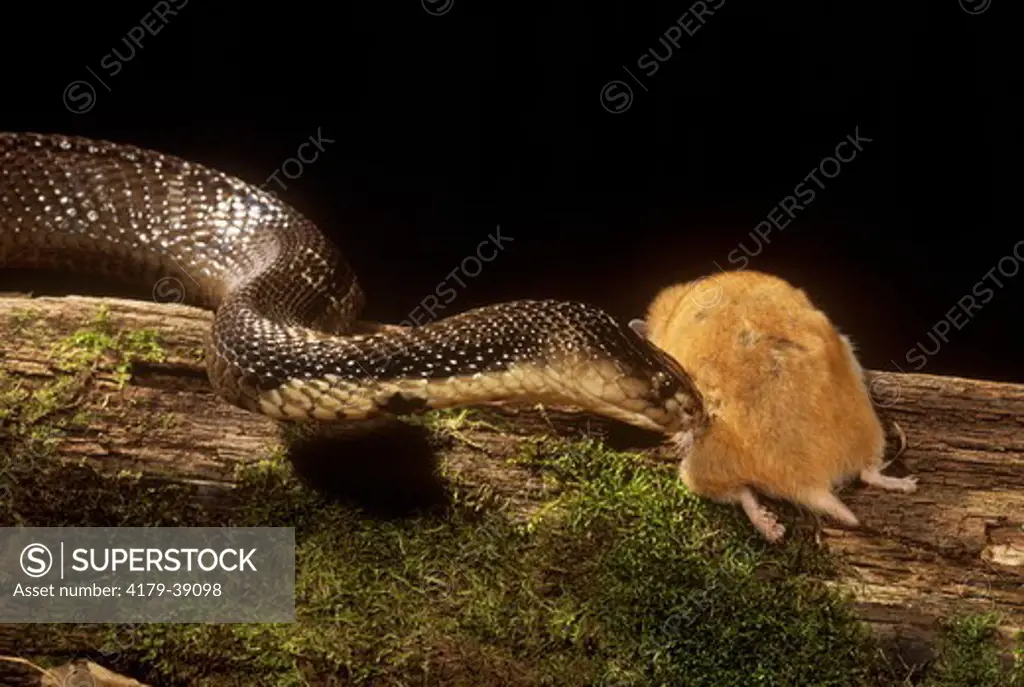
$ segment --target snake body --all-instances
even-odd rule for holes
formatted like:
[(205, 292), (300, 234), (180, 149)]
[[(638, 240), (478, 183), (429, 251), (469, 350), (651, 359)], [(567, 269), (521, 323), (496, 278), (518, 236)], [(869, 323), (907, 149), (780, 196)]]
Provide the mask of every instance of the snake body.
[(541, 300), (507, 302), (475, 309), (418, 327), (359, 332), (355, 326), (364, 301), (364, 294), (344, 257), (309, 220), (277, 197), (227, 174), (169, 155), (124, 144), (51, 134), (0, 133), (0, 267), (53, 268), (118, 277), (146, 286), (170, 279), (185, 291), (182, 301), (215, 310), (206, 353), (208, 375), (215, 391), (231, 404), (281, 420), (343, 421), (478, 403), (522, 402), (568, 404), (652, 430), (677, 433), (704, 421), (703, 401), (686, 373), (669, 357), (601, 310), (580, 302)]

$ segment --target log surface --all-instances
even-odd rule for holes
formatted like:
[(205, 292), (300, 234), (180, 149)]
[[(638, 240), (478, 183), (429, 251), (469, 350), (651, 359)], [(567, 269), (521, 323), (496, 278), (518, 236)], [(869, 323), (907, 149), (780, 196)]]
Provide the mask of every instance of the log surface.
[[(1024, 628), (1024, 385), (935, 376), (870, 372), (872, 392), (884, 422), (896, 421), (906, 435), (908, 447), (888, 472), (919, 475), (919, 490), (913, 495), (891, 494), (870, 488), (852, 487), (842, 493), (843, 500), (863, 521), (862, 529), (850, 532), (824, 524), (822, 541), (849, 562), (841, 583), (855, 593), (858, 614), (910, 665), (928, 658), (939, 620), (961, 612), (1001, 611), (1005, 637)], [(201, 361), (201, 350), (211, 313), (187, 307), (130, 300), (74, 297), (31, 298), (0, 295), (1, 372), (32, 387), (53, 379), (52, 345), (93, 318), (101, 303), (108, 309), (110, 325), (121, 330), (159, 330), (166, 360), (133, 366), (131, 382), (121, 388), (109, 373), (99, 372), (91, 382), (88, 428), (71, 432), (58, 448), (58, 458), (92, 463), (104, 471), (131, 470), (153, 480), (201, 485), (203, 507), (222, 508), (239, 464), (260, 459), (280, 443), (279, 427), (273, 421), (228, 405), (212, 394)], [(617, 447), (643, 451), (652, 461), (669, 458), (648, 436), (641, 438), (613, 422), (560, 409), (488, 409), (505, 420), (503, 429), (483, 427), (467, 428), (456, 452), (441, 458), (529, 510), (541, 488), (534, 477), (495, 459), (516, 437), (554, 430), (617, 437)], [(0, 655), (23, 655), (34, 640), (31, 626), (0, 626)], [(91, 648), (88, 635), (68, 635), (61, 640), (84, 652)]]

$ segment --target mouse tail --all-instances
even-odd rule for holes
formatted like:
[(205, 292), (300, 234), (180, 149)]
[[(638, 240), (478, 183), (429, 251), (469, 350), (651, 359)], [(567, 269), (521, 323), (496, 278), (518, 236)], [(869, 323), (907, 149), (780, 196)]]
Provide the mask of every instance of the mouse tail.
[(826, 489), (813, 491), (800, 497), (797, 502), (815, 512), (827, 516), (848, 527), (854, 528), (860, 525), (859, 519), (849, 509), (832, 491)]
[(886, 460), (884, 456), (878, 461), (877, 469), (881, 471), (886, 469), (906, 451), (908, 444), (906, 434), (898, 422), (892, 419), (889, 423), (889, 428), (886, 434), (886, 442), (887, 446), (895, 442), (896, 448), (891, 457)]

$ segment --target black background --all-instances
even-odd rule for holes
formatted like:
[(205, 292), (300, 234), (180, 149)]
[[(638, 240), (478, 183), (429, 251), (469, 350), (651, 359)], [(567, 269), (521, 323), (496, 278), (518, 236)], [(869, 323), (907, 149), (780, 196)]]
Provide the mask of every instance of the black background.
[[(934, 350), (927, 332), (1024, 237), (1013, 202), (1019, 194), (1017, 40), (1001, 38), (1011, 2), (995, 0), (980, 14), (969, 13), (987, 0), (889, 3), (726, 1), (692, 37), (683, 33), (671, 57), (650, 77), (636, 63), (651, 47), (666, 56), (660, 39), (693, 3), (506, 3), (457, 0), (442, 16), (433, 16), (419, 0), (323, 4), (190, 1), (112, 75), (100, 63), (115, 48), (127, 55), (122, 39), (155, 5), (151, 2), (102, 7), (5, 6), (2, 129), (64, 132), (128, 142), (194, 159), (260, 184), (318, 130), (334, 142), (279, 194), (317, 222), (349, 256), (368, 294), (367, 318), (403, 320), (497, 226), (514, 241), (460, 292), (446, 313), (500, 300), (535, 297), (585, 299), (623, 318), (637, 317), (661, 285), (737, 267), (726, 258), (766, 215), (850, 133), (873, 139), (782, 232), (775, 231), (748, 267), (777, 273), (804, 289), (858, 345), (866, 367), (912, 371), (906, 353), (920, 342)], [(1024, 381), (1018, 305), (1024, 292), (1024, 272), (1008, 279), (996, 272), (995, 295), (928, 358), (921, 372)], [(611, 114), (602, 105), (601, 90), (612, 79), (629, 83), (634, 96), (627, 111)], [(69, 112), (61, 97), (76, 79), (96, 88), (96, 100), (86, 113)]]

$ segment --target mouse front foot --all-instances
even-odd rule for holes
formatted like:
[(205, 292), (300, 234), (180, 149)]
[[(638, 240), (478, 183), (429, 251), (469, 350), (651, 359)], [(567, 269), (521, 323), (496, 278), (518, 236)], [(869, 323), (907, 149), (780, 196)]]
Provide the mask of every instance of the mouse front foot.
[(752, 524), (769, 542), (776, 543), (781, 540), (785, 533), (785, 526), (779, 523), (775, 514), (761, 504), (749, 486), (739, 493), (739, 501), (745, 513)]
[(681, 461), (686, 459), (692, 451), (695, 441), (693, 429), (679, 432), (670, 437), (669, 442), (675, 454)]

